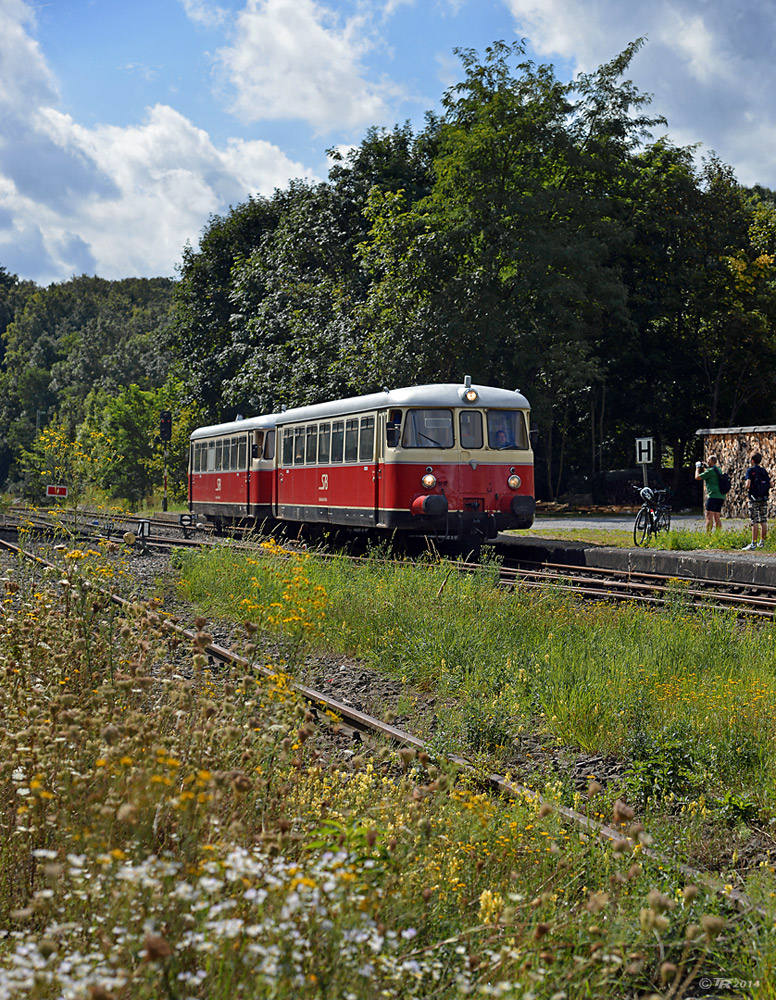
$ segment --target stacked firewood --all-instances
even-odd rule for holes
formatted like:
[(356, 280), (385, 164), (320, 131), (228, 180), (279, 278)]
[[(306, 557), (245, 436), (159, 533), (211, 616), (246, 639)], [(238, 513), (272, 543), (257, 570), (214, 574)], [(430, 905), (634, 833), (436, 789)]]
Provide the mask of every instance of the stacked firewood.
[(704, 461), (708, 462), (710, 454), (717, 454), (719, 467), (731, 477), (731, 488), (723, 508), (723, 515), (730, 517), (748, 517), (748, 495), (744, 483), (744, 475), (751, 464), (751, 454), (759, 451), (763, 456), (761, 465), (769, 472), (774, 487), (769, 498), (768, 513), (771, 518), (776, 512), (776, 426), (752, 428), (734, 428), (702, 433)]

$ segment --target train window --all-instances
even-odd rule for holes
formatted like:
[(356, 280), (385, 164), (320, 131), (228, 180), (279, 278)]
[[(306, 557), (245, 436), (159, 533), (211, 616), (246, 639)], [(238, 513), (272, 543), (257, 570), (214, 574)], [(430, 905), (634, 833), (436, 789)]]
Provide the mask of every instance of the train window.
[(397, 447), (399, 443), (400, 439), (402, 412), (401, 410), (389, 410), (386, 428), (386, 443), (388, 447)]
[(467, 449), (480, 449), (483, 445), (483, 437), (482, 414), (478, 411), (461, 411), (459, 419), (460, 439), (461, 447)]
[(306, 464), (315, 464), (317, 459), (317, 438), (318, 430), (317, 425), (309, 425), (306, 429)]
[(359, 462), (372, 462), (374, 455), (374, 428), (375, 420), (374, 416), (366, 416), (360, 418), (360, 427), (359, 450), (358, 456)]
[(289, 466), (293, 464), (293, 428), (285, 428), (283, 432), (282, 463), (285, 466)]
[(244, 470), (247, 466), (247, 444), (248, 440), (246, 436), (243, 436), (238, 439), (238, 451), (237, 468), (240, 470)]
[(304, 465), (305, 449), (305, 427), (296, 427), (294, 430), (294, 465)]
[(344, 458), (345, 462), (354, 462), (358, 460), (358, 419), (348, 419), (346, 422), (345, 435), (345, 453)]
[(264, 441), (264, 431), (260, 430), (254, 431), (253, 442), (251, 450), (251, 456), (252, 460), (259, 460), (262, 456)]
[(521, 411), (507, 410), (492, 410), (487, 413), (488, 433), (488, 442), (490, 447), (498, 450), (507, 449), (517, 449), (524, 450), (528, 448), (528, 441), (525, 422)]
[(215, 471), (215, 441), (211, 440), (208, 444), (207, 471)]
[(327, 423), (319, 425), (318, 444), (318, 464), (328, 464), (330, 457), (331, 429), (331, 425)]
[(273, 460), (275, 453), (275, 432), (273, 430), (267, 432), (265, 441), (264, 458), (268, 460)]
[(239, 467), (239, 443), (240, 439), (234, 436), (231, 440), (231, 451), (229, 465), (229, 469), (236, 472)]
[(330, 459), (332, 463), (339, 463), (343, 461), (344, 429), (344, 421), (334, 421), (332, 425), (331, 452), (331, 457)]
[(412, 409), (407, 411), (405, 418), (402, 443), (404, 447), (413, 448), (452, 448), (454, 439), (453, 434), (453, 420), (452, 411), (445, 409)]
[(222, 457), (223, 441), (218, 439), (215, 443), (215, 471), (222, 471)]

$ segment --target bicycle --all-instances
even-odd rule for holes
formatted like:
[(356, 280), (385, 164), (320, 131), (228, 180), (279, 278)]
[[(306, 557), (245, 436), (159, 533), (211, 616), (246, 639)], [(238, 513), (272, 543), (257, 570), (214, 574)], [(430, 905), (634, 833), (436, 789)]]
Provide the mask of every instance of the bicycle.
[(649, 487), (632, 486), (639, 494), (642, 500), (642, 506), (637, 513), (634, 524), (633, 533), (634, 542), (637, 547), (649, 545), (652, 535), (656, 535), (663, 531), (669, 531), (671, 522), (671, 507), (666, 501), (668, 490), (654, 490)]

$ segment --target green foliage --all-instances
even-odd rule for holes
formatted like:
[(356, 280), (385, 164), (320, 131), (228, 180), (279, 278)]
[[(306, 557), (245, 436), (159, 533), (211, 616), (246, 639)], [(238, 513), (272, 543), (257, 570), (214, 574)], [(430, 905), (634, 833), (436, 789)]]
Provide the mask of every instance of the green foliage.
[(30, 446), (37, 431), (55, 416), (65, 423), (72, 438), (85, 416), (87, 396), (93, 391), (103, 392), (107, 398), (132, 382), (144, 387), (162, 383), (166, 377), (169, 355), (165, 350), (165, 335), (171, 302), (172, 284), (168, 279), (128, 279), (114, 282), (83, 276), (28, 293), (1, 336), (6, 355), (0, 377), (0, 436), (11, 446), (4, 465), (0, 454), (0, 477), (5, 477), (13, 453)]
[(79, 440), (71, 439), (65, 424), (54, 421), (37, 435), (30, 449), (22, 452), (21, 464), (25, 474), (25, 490), (32, 499), (40, 501), (45, 497), (45, 489), (48, 484), (64, 486), (68, 489), (67, 505), (76, 505), (89, 494), (94, 494), (111, 475), (117, 459), (113, 441), (97, 430), (82, 434)]

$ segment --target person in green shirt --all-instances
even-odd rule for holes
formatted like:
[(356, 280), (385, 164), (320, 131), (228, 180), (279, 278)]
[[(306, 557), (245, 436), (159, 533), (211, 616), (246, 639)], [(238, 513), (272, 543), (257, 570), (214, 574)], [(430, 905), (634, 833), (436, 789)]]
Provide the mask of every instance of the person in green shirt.
[(722, 527), (720, 514), (725, 497), (719, 487), (719, 469), (717, 465), (717, 456), (713, 454), (709, 456), (708, 467), (704, 468), (704, 462), (696, 462), (695, 479), (703, 481), (706, 489), (707, 498), (705, 504), (705, 511), (706, 531), (711, 533), (712, 527), (719, 531)]

